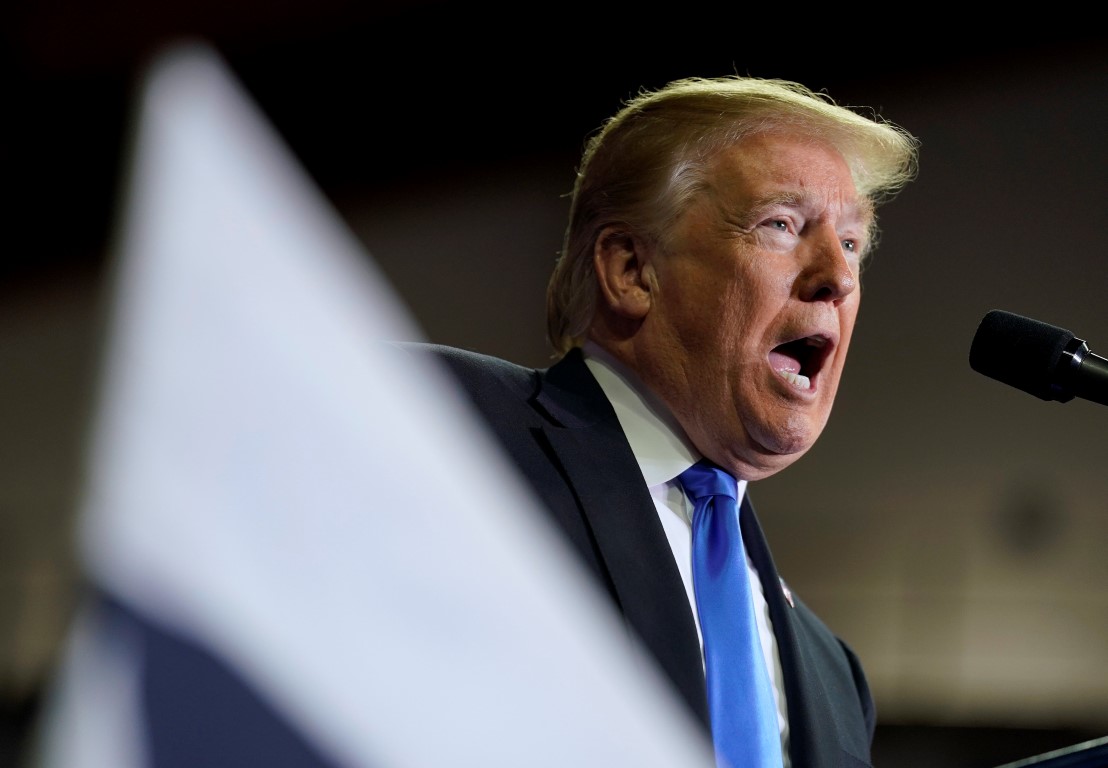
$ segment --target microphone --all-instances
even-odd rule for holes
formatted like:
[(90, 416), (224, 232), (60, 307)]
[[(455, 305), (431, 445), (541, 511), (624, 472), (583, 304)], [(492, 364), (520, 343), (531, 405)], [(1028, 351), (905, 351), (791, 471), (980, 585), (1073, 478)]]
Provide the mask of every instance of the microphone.
[(1091, 353), (1087, 344), (1068, 330), (1002, 310), (992, 310), (984, 316), (972, 341), (969, 357), (970, 367), (977, 372), (1047, 401), (1067, 402), (1076, 397), (1108, 405), (1108, 359)]

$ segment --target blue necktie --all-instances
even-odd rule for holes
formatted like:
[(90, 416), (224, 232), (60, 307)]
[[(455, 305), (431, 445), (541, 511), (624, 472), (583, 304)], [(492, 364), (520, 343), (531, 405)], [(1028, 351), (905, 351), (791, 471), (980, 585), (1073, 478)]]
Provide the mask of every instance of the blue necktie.
[(678, 478), (694, 505), (692, 524), (692, 557), (694, 588), (704, 647), (707, 691), (717, 763), (722, 768), (782, 768), (780, 733), (771, 684), (761, 648), (739, 523), (736, 479), (705, 459), (682, 473)]

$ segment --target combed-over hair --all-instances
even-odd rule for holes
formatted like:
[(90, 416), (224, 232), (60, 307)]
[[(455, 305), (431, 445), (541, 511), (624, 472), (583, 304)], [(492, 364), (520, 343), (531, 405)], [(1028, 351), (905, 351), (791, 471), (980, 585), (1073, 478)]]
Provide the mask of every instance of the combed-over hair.
[[(716, 78), (685, 78), (653, 91), (643, 90), (633, 97), (587, 141), (573, 187), (569, 219), (562, 249), (547, 288), (548, 337), (558, 356), (583, 343), (599, 299), (592, 250), (602, 228), (617, 223), (653, 243), (665, 246), (665, 232), (706, 186), (710, 161), (722, 150), (755, 133), (787, 128), (829, 143), (839, 151), (849, 167), (857, 192), (876, 208), (914, 178), (917, 168), (918, 140), (897, 125), (837, 104), (828, 96), (791, 81), (733, 75)], [(876, 223), (869, 240), (876, 241)]]

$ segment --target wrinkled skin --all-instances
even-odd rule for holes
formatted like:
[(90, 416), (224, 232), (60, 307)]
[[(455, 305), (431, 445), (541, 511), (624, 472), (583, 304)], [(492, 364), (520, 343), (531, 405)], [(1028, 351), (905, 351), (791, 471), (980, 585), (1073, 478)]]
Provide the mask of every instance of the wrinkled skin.
[[(753, 135), (716, 157), (712, 186), (676, 223), (665, 251), (614, 225), (599, 238), (594, 253), (601, 289), (601, 303), (591, 337), (631, 368), (667, 404), (695, 447), (703, 454), (743, 479), (757, 480), (784, 469), (810, 449), (824, 429), (833, 406), (859, 308), (859, 270), (873, 213), (867, 201), (858, 198), (847, 164), (832, 147), (798, 135), (778, 132)], [(786, 379), (781, 371), (801, 372), (812, 379), (809, 390)], [(778, 345), (804, 338), (814, 339), (801, 354)]]

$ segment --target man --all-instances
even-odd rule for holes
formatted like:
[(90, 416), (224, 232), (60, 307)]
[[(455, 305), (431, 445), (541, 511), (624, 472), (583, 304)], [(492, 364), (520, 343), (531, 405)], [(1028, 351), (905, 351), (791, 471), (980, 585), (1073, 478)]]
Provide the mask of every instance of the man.
[(746, 485), (787, 468), (810, 449), (828, 422), (860, 305), (860, 268), (876, 237), (875, 209), (915, 176), (917, 140), (893, 124), (865, 117), (793, 82), (737, 77), (683, 79), (631, 99), (588, 143), (577, 175), (564, 247), (548, 287), (548, 334), (560, 359), (548, 369), (532, 370), (474, 352), (431, 347), (448, 363), (511, 458), (698, 719), (715, 734), (721, 763), (739, 759), (719, 751), (719, 733), (749, 715), (717, 711), (718, 693), (707, 687), (691, 532), (692, 508), (680, 475), (697, 463), (726, 471), (741, 502), (741, 535), (752, 574), (753, 609), (772, 689), (780, 754), (768, 762), (794, 768), (868, 765), (876, 720), (873, 702), (857, 657), (779, 579), (746, 492)]

